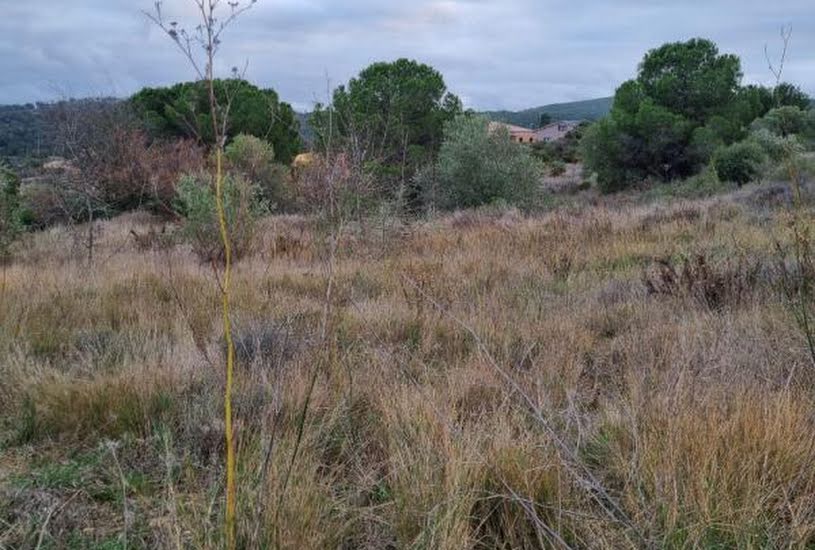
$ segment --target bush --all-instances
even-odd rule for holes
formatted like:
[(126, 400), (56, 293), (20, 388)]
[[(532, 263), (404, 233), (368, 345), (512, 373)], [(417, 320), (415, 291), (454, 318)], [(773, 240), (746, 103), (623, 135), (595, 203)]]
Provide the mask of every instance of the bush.
[(316, 154), (298, 170), (297, 176), (294, 182), (298, 206), (302, 210), (316, 215), (324, 221), (335, 223), (362, 215), (371, 209), (379, 195), (371, 172), (353, 161), (353, 155), (342, 151), (329, 154)]
[(441, 206), (448, 208), (468, 208), (491, 203), (502, 200), (515, 205), (521, 205), (533, 197), (539, 184), (541, 173), (539, 164), (531, 155), (529, 149), (511, 141), (508, 132), (502, 128), (490, 129), (487, 119), (477, 116), (459, 115), (445, 127), (445, 138), (440, 151), (437, 167), (438, 189)]
[(557, 159), (549, 163), (549, 175), (553, 177), (558, 177), (564, 175), (566, 172), (566, 165), (562, 160)]
[(67, 206), (76, 201), (69, 195), (79, 195), (79, 210), (66, 209), (67, 216), (76, 220), (87, 217), (89, 202), (101, 216), (145, 207), (164, 214), (170, 212), (175, 194), (175, 185), (181, 175), (201, 170), (204, 165), (203, 150), (192, 140), (153, 140), (141, 128), (127, 104), (102, 101), (86, 106), (72, 102), (66, 103), (50, 115), (61, 153), (68, 161), (67, 169), (59, 181), (54, 182), (55, 190)]
[(286, 178), (288, 170), (285, 165), (275, 163), (275, 156), (272, 144), (257, 137), (245, 134), (239, 134), (225, 149), (225, 157), (229, 170), (238, 174), (251, 184), (258, 187), (264, 200), (272, 207), (282, 207), (288, 205), (291, 199), (289, 191), (286, 186)]
[(739, 185), (743, 185), (757, 178), (760, 174), (762, 166), (766, 159), (764, 151), (760, 145), (754, 141), (746, 140), (719, 149), (714, 156), (713, 162), (718, 176), (721, 181), (733, 182)]
[(544, 142), (544, 141), (533, 143), (532, 148), (533, 156), (543, 162), (547, 162), (559, 161), (568, 164), (580, 162), (580, 143), (586, 130), (590, 124), (582, 123), (561, 139), (553, 141)]
[(790, 136), (784, 137), (771, 131), (766, 128), (760, 128), (751, 132), (751, 140), (758, 144), (769, 158), (775, 162), (779, 162), (802, 153), (804, 149), (802, 144), (796, 136)]
[(774, 134), (782, 137), (797, 136), (804, 141), (809, 142), (815, 140), (815, 112), (801, 109), (795, 106), (784, 106), (772, 110), (763, 117), (754, 121), (751, 127), (754, 131), (766, 130)]
[(760, 262), (743, 257), (715, 263), (705, 254), (697, 254), (691, 258), (685, 258), (680, 264), (663, 258), (643, 273), (643, 282), (649, 295), (688, 297), (713, 311), (719, 311), (727, 307), (737, 306), (748, 302), (756, 292), (760, 278), (762, 267)]
[[(183, 176), (177, 187), (177, 212), (186, 219), (181, 234), (192, 246), (196, 254), (205, 262), (224, 262), (224, 253), (216, 207), (215, 191), (211, 176), (207, 174), (200, 174)], [(233, 258), (237, 260), (251, 252), (253, 247), (257, 222), (265, 207), (256, 188), (241, 178), (230, 175), (225, 178), (223, 185), (224, 206)]]

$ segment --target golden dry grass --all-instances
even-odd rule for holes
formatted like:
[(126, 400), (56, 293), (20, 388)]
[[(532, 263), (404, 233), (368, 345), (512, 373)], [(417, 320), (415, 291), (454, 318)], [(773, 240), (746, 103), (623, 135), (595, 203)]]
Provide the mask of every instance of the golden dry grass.
[[(783, 212), (757, 208), (741, 196), (644, 206), (600, 204), (527, 217), (511, 212), (466, 212), (398, 228), (371, 224), (352, 227), (339, 247), (328, 345), (318, 339), (327, 281), (323, 237), (312, 220), (285, 216), (266, 221), (258, 254), (236, 265), (232, 284), (238, 358), (235, 400), (239, 471), (239, 543), (248, 548), (440, 548), (811, 547), (815, 542), (815, 376), (803, 338), (773, 285), (774, 242), (787, 238)], [(0, 461), (0, 546), (33, 548), (39, 540), (56, 547), (216, 547), (222, 546), (223, 344), (213, 272), (182, 246), (140, 251), (129, 231), (146, 234), (150, 219), (131, 215), (103, 223), (95, 265), (89, 270), (64, 229), (33, 235), (6, 273), (7, 283), (0, 307), (0, 411), (3, 445)], [(701, 253), (726, 282), (742, 257), (765, 266), (749, 286), (717, 291), (715, 304), (690, 291), (649, 296), (642, 275), (659, 259), (672, 260)], [(303, 407), (314, 372), (316, 381), (298, 453), (292, 457)]]

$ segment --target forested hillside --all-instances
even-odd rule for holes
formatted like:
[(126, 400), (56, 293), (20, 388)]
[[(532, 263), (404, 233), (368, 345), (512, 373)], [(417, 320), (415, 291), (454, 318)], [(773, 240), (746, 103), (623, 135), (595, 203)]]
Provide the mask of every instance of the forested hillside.
[(101, 103), (108, 103), (120, 101), (114, 98), (88, 98), (84, 99), (73, 99), (49, 103), (32, 103), (16, 105), (0, 105), (0, 157), (40, 157), (54, 154), (55, 145), (54, 128), (56, 118), (59, 112), (67, 107), (74, 113), (97, 106)]
[(0, 106), (0, 156), (24, 156), (35, 154), (43, 149), (44, 124), (42, 114), (42, 105), (26, 104), (28, 105), (10, 105)]
[(493, 111), (483, 113), (488, 117), (493, 120), (531, 128), (535, 128), (540, 126), (541, 115), (548, 114), (551, 121), (566, 120), (596, 120), (608, 114), (611, 108), (613, 97), (607, 97), (582, 101), (554, 104), (517, 111)]

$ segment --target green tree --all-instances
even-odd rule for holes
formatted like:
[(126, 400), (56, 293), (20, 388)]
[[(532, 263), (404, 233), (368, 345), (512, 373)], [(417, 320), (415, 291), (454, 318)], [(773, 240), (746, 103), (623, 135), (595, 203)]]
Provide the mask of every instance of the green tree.
[[(215, 79), (213, 83), (217, 103), (222, 112), (218, 119), (227, 123), (225, 134), (228, 140), (239, 134), (251, 135), (271, 142), (279, 162), (289, 163), (302, 148), (299, 132), (299, 124), (292, 108), (289, 104), (280, 101), (276, 92), (270, 89), (261, 89), (242, 79)], [(151, 134), (156, 137), (181, 137), (192, 138), (208, 145), (213, 145), (213, 128), (207, 84), (203, 81), (181, 83), (165, 88), (145, 88), (133, 96), (130, 101), (142, 118)]]
[[(712, 41), (697, 38), (685, 42), (669, 43), (648, 52), (639, 66), (637, 78), (621, 85), (617, 90), (609, 116), (587, 132), (581, 144), (581, 148), (587, 169), (597, 173), (601, 188), (607, 191), (618, 190), (637, 180), (656, 178), (666, 181), (690, 176), (706, 164), (717, 149), (747, 138), (752, 121), (767, 114), (777, 100), (772, 90), (755, 86), (740, 87), (742, 74), (738, 57), (721, 53)], [(791, 98), (797, 97), (788, 89), (785, 94)]]
[(690, 120), (703, 124), (710, 116), (723, 112), (735, 98), (738, 92), (742, 75), (740, 60), (736, 55), (720, 54), (717, 46), (711, 40), (697, 38), (684, 42), (669, 43), (648, 52), (640, 65), (637, 79), (646, 95), (651, 98), (659, 105)]
[(517, 205), (522, 205), (533, 197), (540, 182), (540, 165), (531, 155), (530, 149), (512, 141), (506, 129), (501, 127), (491, 129), (488, 121), (485, 117), (461, 114), (446, 125), (445, 138), (440, 150), (436, 171), (438, 188), (435, 193), (444, 208), (465, 208), (487, 204), (501, 200)]
[(331, 106), (318, 106), (311, 118), (318, 147), (325, 149), (329, 147), (345, 148), (376, 172), (385, 185), (385, 190), (393, 194), (408, 185), (416, 169), (432, 160), (441, 145), (445, 123), (463, 110), (459, 98), (448, 92), (442, 75), (430, 66), (406, 59), (372, 64), (345, 85), (339, 87), (334, 91)]
[(775, 106), (780, 107), (788, 106), (797, 107), (803, 111), (811, 110), (812, 104), (812, 99), (798, 87), (789, 83), (780, 83), (773, 91), (773, 97), (775, 102)]
[(668, 180), (691, 174), (704, 160), (702, 152), (708, 149), (696, 146), (695, 138), (695, 125), (683, 116), (657, 103), (645, 94), (645, 89), (639, 81), (629, 81), (618, 87), (610, 116), (596, 124), (587, 131), (581, 143), (581, 151), (586, 167), (597, 174), (601, 189), (610, 192), (622, 189), (632, 182), (648, 178)]
[(587, 170), (596, 174), (599, 185), (603, 192), (612, 192), (622, 190), (631, 181), (641, 174), (632, 173), (635, 169), (632, 162), (625, 158), (630, 149), (626, 149), (627, 136), (622, 132), (612, 117), (606, 117), (591, 125), (586, 131), (581, 143), (581, 155)]

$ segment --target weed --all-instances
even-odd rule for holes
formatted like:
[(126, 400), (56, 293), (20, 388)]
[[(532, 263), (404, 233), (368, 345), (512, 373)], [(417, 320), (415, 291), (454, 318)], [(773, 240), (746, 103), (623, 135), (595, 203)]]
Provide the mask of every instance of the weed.
[(748, 301), (754, 294), (759, 281), (762, 264), (742, 257), (734, 261), (729, 260), (718, 264), (711, 263), (705, 254), (697, 254), (690, 258), (683, 259), (679, 267), (670, 260), (660, 260), (643, 275), (643, 281), (648, 293), (652, 295), (686, 296), (712, 311), (719, 311), (726, 307), (738, 306)]

